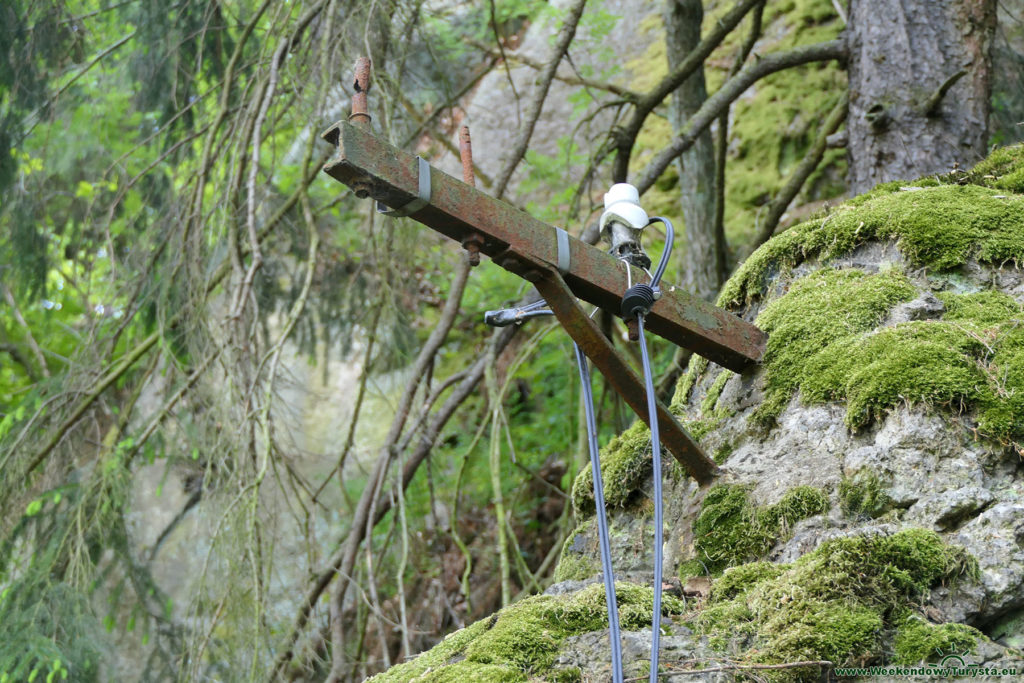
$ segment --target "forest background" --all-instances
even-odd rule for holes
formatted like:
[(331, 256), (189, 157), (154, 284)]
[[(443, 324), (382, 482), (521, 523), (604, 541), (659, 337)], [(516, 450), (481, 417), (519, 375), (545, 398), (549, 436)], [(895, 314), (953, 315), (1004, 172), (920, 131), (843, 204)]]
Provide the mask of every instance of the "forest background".
[[(862, 9), (834, 0), (634, 3), (613, 0), (460, 2), (307, 0), (12, 1), (0, 9), (0, 680), (360, 679), (426, 649), (446, 634), (550, 583), (563, 540), (573, 526), (566, 493), (588, 457), (571, 347), (553, 322), (491, 331), (481, 314), (528, 295), (525, 283), (488, 263), (472, 270), (461, 248), (405, 219), (386, 219), (319, 171), (333, 151), (317, 134), (348, 114), (354, 59), (369, 54), (375, 66), (370, 108), (376, 133), (458, 176), (457, 135), (463, 123), (473, 130), (478, 187), (593, 242), (602, 194), (614, 179), (639, 183), (648, 213), (670, 215), (684, 231), (668, 278), (711, 300), (734, 266), (772, 234), (891, 174), (847, 168), (863, 141), (841, 125), (859, 104), (847, 91), (849, 55), (842, 43)], [(939, 99), (960, 100), (978, 68), (988, 69), (988, 131), (958, 162), (970, 167), (990, 145), (1024, 140), (1024, 3), (987, 3), (986, 61), (940, 87)], [(629, 425), (631, 413), (606, 386), (597, 384), (602, 443)], [(670, 396), (688, 355), (659, 340), (654, 347), (662, 396)], [(930, 167), (910, 166), (916, 175), (953, 170), (950, 161), (929, 148)], [(621, 343), (620, 325), (601, 323)]]

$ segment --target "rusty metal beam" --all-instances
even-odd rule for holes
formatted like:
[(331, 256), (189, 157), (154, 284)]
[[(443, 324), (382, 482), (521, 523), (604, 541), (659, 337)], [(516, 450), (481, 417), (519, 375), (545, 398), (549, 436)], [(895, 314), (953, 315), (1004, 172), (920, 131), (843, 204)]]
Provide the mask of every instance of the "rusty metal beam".
[[(432, 167), (430, 202), (411, 217), (460, 243), (483, 241), (478, 250), (494, 259), (497, 264), (522, 277), (539, 263), (552, 267), (558, 262), (555, 228)], [(729, 369), (740, 371), (761, 359), (767, 337), (760, 329), (721, 309), (672, 287), (666, 287), (645, 321), (647, 329), (680, 346), (685, 347)], [(418, 195), (418, 163), (415, 157), (376, 138), (371, 133), (345, 122), (338, 122), (323, 134), (324, 139), (338, 147), (339, 155), (325, 166), (326, 173), (355, 190), (357, 196), (373, 198), (391, 207), (403, 207)], [(627, 287), (626, 265), (601, 250), (576, 239), (569, 238), (570, 266), (563, 279), (574, 296), (618, 315), (622, 296)], [(646, 279), (634, 268), (632, 282)]]
[[(527, 272), (527, 279), (535, 285), (563, 327), (589, 359), (594, 363), (617, 392), (643, 421), (650, 426), (647, 398), (643, 381), (614, 348), (592, 319), (584, 313), (563, 279), (554, 268), (540, 266)], [(700, 485), (710, 483), (718, 471), (717, 465), (709, 458), (669, 410), (659, 400), (657, 410), (661, 441), (666, 448)]]

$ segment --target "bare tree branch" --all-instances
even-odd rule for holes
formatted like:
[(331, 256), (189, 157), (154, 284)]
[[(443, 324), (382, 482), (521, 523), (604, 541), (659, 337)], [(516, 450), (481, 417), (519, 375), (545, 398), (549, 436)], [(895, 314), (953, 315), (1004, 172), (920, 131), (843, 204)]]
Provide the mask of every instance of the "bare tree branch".
[(574, 37), (580, 17), (586, 4), (586, 0), (575, 0), (564, 20), (548, 63), (540, 75), (534, 95), (527, 111), (526, 117), (521, 126), (511, 152), (498, 175), (495, 185), (494, 197), (502, 198), (513, 173), (519, 162), (525, 154), (551, 84), (560, 63)]
[(623, 128), (613, 131), (613, 146), (616, 152), (612, 173), (615, 182), (625, 182), (627, 175), (632, 148), (641, 129), (649, 114), (673, 91), (700, 67), (711, 53), (740, 22), (749, 10), (763, 0), (741, 0), (738, 4), (716, 23), (713, 31), (701, 41), (675, 69), (652, 89), (638, 100), (633, 114), (629, 121)]
[(804, 64), (835, 59), (842, 60), (846, 55), (845, 40), (837, 39), (764, 56), (742, 70), (735, 76), (727, 81), (689, 120), (684, 131), (656, 156), (633, 182), (642, 194), (646, 192), (677, 156), (690, 147), (701, 132), (751, 85), (760, 79), (773, 73)]
[(790, 204), (799, 192), (808, 178), (819, 165), (827, 147), (827, 138), (834, 133), (846, 118), (849, 100), (848, 92), (844, 92), (840, 100), (830, 113), (807, 154), (790, 176), (770, 205), (768, 215), (762, 228), (750, 249), (752, 251), (772, 237), (779, 222)]

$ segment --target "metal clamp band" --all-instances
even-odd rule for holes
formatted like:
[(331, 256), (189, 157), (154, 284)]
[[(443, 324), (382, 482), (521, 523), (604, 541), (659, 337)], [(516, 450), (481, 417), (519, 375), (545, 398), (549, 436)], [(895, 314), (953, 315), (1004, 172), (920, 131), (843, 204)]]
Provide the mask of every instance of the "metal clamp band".
[(420, 210), (429, 204), (432, 192), (430, 175), (431, 169), (430, 164), (423, 158), (417, 155), (418, 169), (418, 197), (400, 208), (396, 209), (389, 208), (381, 202), (377, 201), (377, 212), (390, 217), (401, 217), (408, 216)]
[(568, 233), (563, 229), (556, 227), (557, 261), (557, 268), (560, 274), (564, 275), (568, 273), (570, 269), (570, 246)]

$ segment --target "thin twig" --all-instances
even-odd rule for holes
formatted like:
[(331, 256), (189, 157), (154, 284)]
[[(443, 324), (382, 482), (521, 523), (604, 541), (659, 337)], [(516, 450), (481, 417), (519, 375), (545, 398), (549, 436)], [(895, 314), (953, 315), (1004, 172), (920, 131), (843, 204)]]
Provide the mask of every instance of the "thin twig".
[(574, 37), (580, 17), (586, 4), (586, 0), (575, 0), (564, 19), (546, 68), (540, 74), (534, 94), (527, 111), (526, 118), (520, 127), (511, 153), (505, 162), (495, 181), (494, 196), (498, 199), (502, 198), (514, 171), (525, 154), (548, 93), (552, 81), (559, 65)]

